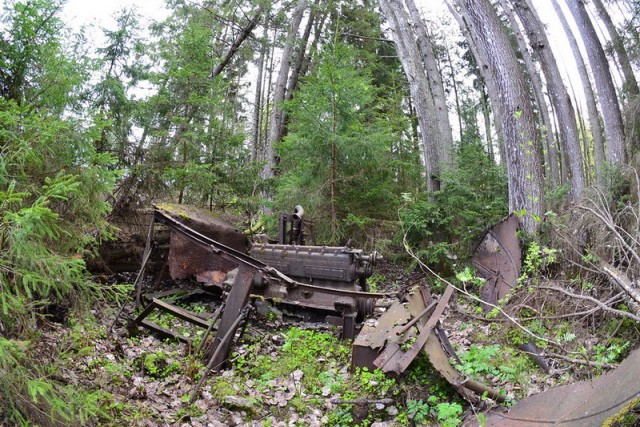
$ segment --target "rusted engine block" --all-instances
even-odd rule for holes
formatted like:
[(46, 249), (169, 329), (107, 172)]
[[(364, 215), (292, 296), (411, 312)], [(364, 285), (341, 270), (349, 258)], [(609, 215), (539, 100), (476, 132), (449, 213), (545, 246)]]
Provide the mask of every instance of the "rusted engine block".
[[(324, 288), (330, 288), (356, 292), (366, 291), (366, 278), (371, 275), (372, 267), (378, 257), (375, 252), (367, 256), (360, 250), (355, 250), (345, 247), (307, 246), (300, 246), (273, 244), (254, 244), (250, 251), (250, 255), (301, 283), (306, 283)], [(272, 288), (264, 290), (266, 297), (279, 299), (285, 303), (329, 311), (335, 311), (344, 316), (349, 316), (357, 314), (363, 317), (371, 313), (373, 306), (373, 300), (349, 295), (340, 296), (329, 294), (316, 293), (313, 295), (306, 290), (293, 291)]]

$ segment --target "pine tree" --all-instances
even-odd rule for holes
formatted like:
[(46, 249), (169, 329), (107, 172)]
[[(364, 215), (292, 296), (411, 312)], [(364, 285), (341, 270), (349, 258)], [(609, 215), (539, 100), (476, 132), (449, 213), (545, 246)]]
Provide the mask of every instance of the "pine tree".
[(275, 205), (286, 211), (296, 204), (302, 204), (313, 215), (321, 240), (328, 243), (337, 243), (345, 237), (342, 228), (346, 219), (353, 221), (358, 218), (379, 217), (387, 213), (397, 200), (390, 191), (391, 181), (387, 162), (390, 146), (390, 128), (377, 115), (374, 105), (374, 89), (369, 71), (355, 66), (355, 50), (340, 42), (325, 46), (318, 60), (318, 69), (305, 80), (296, 96), (286, 106), (291, 119), (288, 136), (277, 146), (282, 174), (278, 180)]

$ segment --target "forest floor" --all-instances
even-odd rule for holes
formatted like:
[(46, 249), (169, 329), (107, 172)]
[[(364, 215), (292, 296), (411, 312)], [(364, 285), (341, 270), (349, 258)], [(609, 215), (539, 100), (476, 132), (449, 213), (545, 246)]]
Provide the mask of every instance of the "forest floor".
[[(83, 390), (102, 390), (100, 406), (102, 410), (95, 425), (168, 426), (321, 426), (373, 425), (377, 427), (403, 425), (482, 425), (486, 411), (497, 404), (486, 397), (479, 405), (473, 406), (463, 400), (430, 366), (425, 355), (421, 355), (404, 374), (395, 378), (385, 376), (380, 371), (350, 370), (350, 343), (339, 341), (331, 328), (288, 317), (285, 310), (274, 308), (254, 314), (232, 351), (229, 362), (221, 372), (209, 375), (193, 404), (188, 402), (204, 370), (201, 358), (195, 351), (198, 339), (204, 331), (172, 318), (155, 315), (152, 321), (194, 338), (194, 346), (161, 339), (123, 319), (134, 317), (128, 308), (111, 333), (107, 330), (115, 319), (116, 304), (96, 307), (83, 318), (70, 317), (64, 324), (50, 323), (43, 325), (39, 353), (50, 357), (49, 363), (58, 366), (56, 377)], [(571, 363), (559, 358), (549, 359), (550, 373), (545, 373), (518, 348), (522, 336), (502, 319), (480, 316), (478, 303), (460, 295), (451, 302), (442, 319), (442, 325), (460, 358), (459, 370), (507, 395), (511, 402), (560, 384), (576, 381), (603, 372), (602, 368)], [(637, 335), (636, 326), (617, 321), (594, 329), (587, 318), (582, 327), (563, 321), (529, 323), (537, 332), (563, 341), (567, 347), (584, 348), (585, 354), (607, 366), (612, 366), (624, 356), (632, 345), (628, 334)], [(394, 291), (407, 284), (425, 283), (427, 279), (420, 273), (407, 273), (405, 268), (386, 263), (373, 278), (372, 284), (380, 291)], [(195, 312), (210, 311), (215, 301), (193, 300), (184, 302), (184, 307)], [(335, 403), (340, 400), (350, 402), (358, 399), (390, 399), (383, 403), (365, 405)]]

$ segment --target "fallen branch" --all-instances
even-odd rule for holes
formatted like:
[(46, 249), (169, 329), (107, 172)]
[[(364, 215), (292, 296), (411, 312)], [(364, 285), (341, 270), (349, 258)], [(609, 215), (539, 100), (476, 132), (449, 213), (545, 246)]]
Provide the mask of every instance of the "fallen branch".
[(539, 340), (555, 346), (561, 349), (561, 344), (555, 341), (539, 336), (523, 325), (516, 319), (508, 314), (499, 306), (482, 300), (482, 299), (459, 287), (454, 285), (450, 282), (434, 271), (417, 257), (410, 247), (407, 241), (407, 234), (405, 231), (403, 238), (403, 245), (405, 250), (420, 266), (426, 270), (436, 278), (443, 283), (450, 286), (455, 290), (479, 303), (486, 305), (496, 310), (504, 316), (511, 322), (526, 333), (528, 335), (537, 340)]
[(394, 400), (390, 398), (376, 399), (372, 399), (360, 398), (353, 400), (344, 400), (336, 398), (330, 401), (330, 403), (335, 404), (347, 404), (358, 405), (381, 404), (389, 404), (394, 403)]
[(627, 317), (637, 322), (640, 322), (640, 317), (631, 313), (624, 311), (612, 308), (595, 298), (589, 296), (576, 294), (568, 291), (563, 288), (550, 285), (539, 285), (539, 289), (546, 289), (555, 291), (560, 292), (573, 298), (581, 299), (589, 301), (597, 305), (605, 311), (615, 314), (620, 316)]
[(635, 301), (635, 304), (640, 304), (640, 292), (625, 275), (613, 266), (609, 264), (604, 261), (600, 261), (600, 268), (621, 288)]
[(546, 357), (563, 360), (571, 363), (592, 366), (605, 368), (612, 369), (618, 366), (617, 364), (613, 364), (602, 362), (590, 361), (585, 358), (584, 360), (571, 358), (570, 357), (554, 353), (545, 353), (544, 356)]

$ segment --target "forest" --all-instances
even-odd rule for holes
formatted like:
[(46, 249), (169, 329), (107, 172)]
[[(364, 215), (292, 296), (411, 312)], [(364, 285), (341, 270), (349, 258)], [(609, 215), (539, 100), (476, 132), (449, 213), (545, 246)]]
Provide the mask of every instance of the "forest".
[[(518, 402), (539, 393), (636, 367), (625, 360), (640, 343), (640, 0), (165, 0), (166, 17), (158, 21), (127, 7), (109, 19), (96, 39), (87, 28), (76, 29), (63, 19), (64, 0), (4, 0), (0, 17), (0, 426), (288, 426), (521, 425), (494, 421), (496, 411), (517, 413)], [(400, 293), (419, 283), (435, 295), (454, 292), (439, 322), (456, 351), (454, 367), (468, 379), (481, 381), (505, 399), (484, 393), (475, 401), (441, 378), (422, 352), (402, 375), (386, 375), (381, 370), (349, 369), (351, 342), (337, 339), (333, 328), (283, 320), (279, 304), (246, 324), (221, 372), (205, 372), (206, 363), (192, 346), (164, 339), (132, 324), (137, 276), (146, 253), (147, 229), (155, 204), (189, 205), (214, 213), (248, 236), (277, 234), (278, 215), (304, 206), (304, 226), (308, 244), (358, 248), (383, 255), (366, 286), (371, 292)], [(515, 216), (521, 260), (517, 280), (507, 296), (490, 305), (480, 297), (486, 282), (473, 267), (472, 256), (487, 229)], [(640, 426), (640, 389), (626, 390), (603, 425)], [(165, 282), (161, 267), (149, 269), (144, 287)], [(204, 385), (198, 399), (190, 393), (199, 381)], [(570, 425), (602, 425), (582, 418)], [(186, 307), (195, 312), (206, 310), (195, 301)]]

